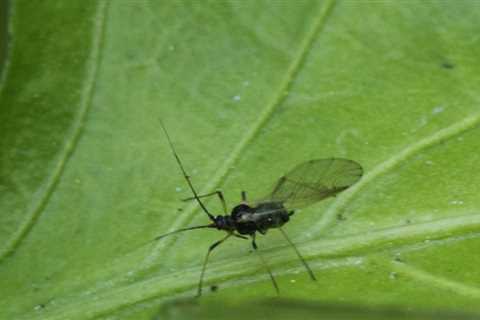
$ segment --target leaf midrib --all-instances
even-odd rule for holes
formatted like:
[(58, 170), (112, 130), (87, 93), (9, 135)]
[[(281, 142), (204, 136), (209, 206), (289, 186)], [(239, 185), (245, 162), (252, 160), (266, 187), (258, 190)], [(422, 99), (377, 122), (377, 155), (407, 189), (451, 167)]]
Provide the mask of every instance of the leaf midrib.
[[(433, 221), (373, 231), (367, 234), (352, 235), (340, 238), (320, 239), (296, 245), (314, 268), (327, 265), (332, 261), (341, 258), (360, 257), (364, 254), (422, 243), (426, 239), (433, 240), (446, 239), (452, 240), (459, 236), (463, 237), (467, 234), (480, 231), (480, 212), (462, 216), (446, 218)], [(57, 308), (51, 307), (40, 315), (36, 313), (25, 314), (17, 319), (83, 319), (92, 317), (140, 302), (156, 298), (170, 296), (184, 292), (189, 293), (197, 284), (200, 266), (196, 266), (173, 273), (159, 275), (146, 280), (129, 284), (123, 284), (115, 288), (110, 288), (88, 295), (82, 293), (68, 298), (64, 305)], [(209, 268), (209, 273), (207, 281), (221, 282), (231, 278), (253, 273), (259, 267), (247, 258), (232, 258), (210, 263)], [(264, 251), (271, 266), (282, 266), (274, 270), (284, 270), (291, 257), (291, 247), (281, 247)], [(409, 274), (415, 274), (414, 268), (406, 265), (393, 265), (393, 267)], [(430, 284), (434, 286), (451, 286), (451, 281), (436, 281)], [(462, 285), (459, 291), (472, 292), (477, 296), (477, 289)], [(426, 273), (419, 271), (417, 275), (423, 275), (422, 282), (428, 282)], [(249, 276), (249, 281), (261, 279), (263, 275)], [(320, 263), (316, 263), (316, 258), (321, 258)], [(57, 299), (57, 306), (63, 302)], [(89, 310), (87, 316), (84, 310)]]

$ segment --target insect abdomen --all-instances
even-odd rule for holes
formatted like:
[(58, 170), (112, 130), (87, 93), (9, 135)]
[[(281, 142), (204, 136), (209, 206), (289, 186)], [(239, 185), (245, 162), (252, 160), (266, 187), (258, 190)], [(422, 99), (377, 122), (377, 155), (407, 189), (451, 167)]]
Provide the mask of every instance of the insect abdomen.
[(286, 210), (282, 210), (284, 211), (280, 211), (273, 213), (268, 214), (264, 214), (258, 213), (260, 214), (254, 215), (255, 223), (259, 232), (264, 233), (271, 228), (277, 228), (282, 226), (289, 221), (289, 216)]

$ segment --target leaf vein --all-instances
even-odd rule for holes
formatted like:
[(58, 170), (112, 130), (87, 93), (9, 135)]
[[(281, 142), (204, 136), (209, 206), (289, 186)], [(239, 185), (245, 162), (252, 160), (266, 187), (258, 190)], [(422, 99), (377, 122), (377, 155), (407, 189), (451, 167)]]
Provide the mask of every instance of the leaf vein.
[(422, 151), (476, 127), (477, 127), (480, 121), (480, 113), (477, 113), (461, 120), (448, 127), (442, 129), (414, 143), (407, 146), (385, 161), (379, 164), (371, 170), (356, 184), (349, 189), (339, 195), (336, 200), (327, 210), (320, 221), (312, 226), (309, 231), (303, 234), (319, 234), (335, 222), (335, 216), (348, 205), (348, 204), (360, 191), (380, 177), (399, 165), (403, 162)]
[[(310, 265), (316, 269), (346, 265), (357, 265), (364, 262), (365, 249), (371, 250), (368, 253), (418, 244), (426, 238), (431, 240), (440, 239), (450, 239), (456, 236), (468, 233), (477, 233), (480, 229), (480, 213), (473, 213), (465, 216), (445, 218), (435, 221), (373, 231), (367, 234), (354, 235), (342, 238), (322, 239), (296, 244), (305, 257), (311, 261)], [(119, 286), (106, 289), (95, 293), (95, 300), (91, 295), (79, 294), (57, 302), (58, 307), (48, 309), (41, 315), (30, 313), (24, 315), (18, 319), (87, 319), (137, 303), (168, 296), (190, 294), (197, 282), (201, 266), (196, 266), (166, 274), (156, 275), (143, 281), (132, 283), (123, 283)], [(210, 276), (207, 280), (217, 283), (244, 275), (251, 275), (258, 267), (247, 258), (235, 257), (214, 262), (209, 265)], [(477, 297), (480, 293), (479, 289), (454, 284), (449, 280), (428, 277), (426, 273), (416, 272), (406, 266), (396, 265), (397, 270), (422, 279), (471, 297)], [(288, 263), (292, 257), (281, 252), (292, 250), (288, 245), (264, 251), (269, 260), (270, 267), (277, 266), (276, 271), (288, 272)], [(254, 276), (249, 278), (248, 281), (263, 279), (263, 275), (258, 273)], [(89, 310), (87, 315), (84, 310)]]
[(475, 287), (471, 286), (437, 275), (435, 275), (402, 262), (396, 262), (392, 262), (392, 267), (396, 272), (404, 274), (422, 282), (438, 288), (454, 292), (456, 294), (474, 299), (480, 299), (480, 288)]
[[(264, 109), (250, 128), (236, 145), (228, 157), (205, 186), (200, 193), (206, 193), (210, 192), (223, 182), (230, 171), (232, 166), (240, 157), (245, 149), (257, 135), (260, 130), (271, 117), (277, 107), (281, 105), (288, 95), (289, 88), (291, 87), (296, 77), (301, 69), (314, 41), (321, 30), (332, 9), (335, 2), (331, 0), (324, 6), (320, 6), (320, 12), (302, 42), (298, 53), (287, 70), (285, 77), (283, 78), (278, 90), (269, 104)], [(197, 204), (193, 202), (184, 210), (184, 214), (178, 216), (174, 221), (168, 231), (171, 231), (183, 227), (193, 219), (193, 215), (197, 212), (198, 208)], [(167, 239), (162, 242), (158, 243), (149, 256), (144, 261), (142, 268), (152, 265), (159, 255), (167, 248), (171, 247), (176, 240), (174, 239)]]
[(58, 161), (51, 174), (47, 179), (42, 191), (38, 192), (26, 213), (26, 217), (18, 228), (0, 252), (0, 262), (16, 250), (23, 240), (30, 232), (44, 209), (47, 205), (63, 174), (67, 163), (75, 150), (82, 134), (85, 121), (91, 106), (99, 67), (101, 59), (101, 51), (104, 35), (104, 28), (108, 1), (99, 1), (94, 22), (95, 24), (92, 47), (90, 54), (85, 83), (80, 98), (80, 109), (73, 124), (71, 132), (64, 141), (64, 147), (59, 156)]

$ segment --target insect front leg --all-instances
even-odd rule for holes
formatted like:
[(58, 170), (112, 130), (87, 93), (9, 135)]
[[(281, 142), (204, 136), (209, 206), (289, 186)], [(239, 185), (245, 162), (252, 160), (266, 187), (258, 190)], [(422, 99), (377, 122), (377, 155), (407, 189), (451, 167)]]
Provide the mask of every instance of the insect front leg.
[(203, 280), (206, 267), (211, 251), (226, 240), (232, 235), (232, 233), (228, 233), (225, 237), (215, 242), (211, 245), (210, 246), (205, 257), (200, 277), (197, 294), (197, 297), (200, 297), (202, 293)]
[[(217, 195), (222, 204), (223, 210), (225, 214), (228, 214), (227, 209), (226, 202), (224, 198), (223, 194), (221, 190), (216, 190), (216, 191), (206, 194), (202, 195), (198, 195), (198, 198), (205, 198), (213, 195)], [(189, 201), (197, 199), (194, 197), (189, 197), (189, 198), (182, 199), (182, 201)]]
[(252, 246), (254, 250), (254, 252), (256, 252), (262, 264), (267, 271), (271, 279), (273, 285), (276, 291), (277, 295), (279, 294), (279, 288), (275, 279), (269, 267), (264, 258), (258, 249), (257, 245), (255, 241), (255, 234), (253, 234), (252, 237)]

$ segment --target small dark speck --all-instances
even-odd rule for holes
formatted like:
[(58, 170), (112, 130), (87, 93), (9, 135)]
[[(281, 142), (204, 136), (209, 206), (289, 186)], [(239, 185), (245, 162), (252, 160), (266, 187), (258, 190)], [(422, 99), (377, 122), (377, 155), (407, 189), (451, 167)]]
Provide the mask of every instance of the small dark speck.
[(216, 292), (218, 290), (218, 286), (217, 285), (214, 285), (210, 286), (211, 293), (212, 292)]
[(402, 258), (397, 256), (398, 257), (396, 257), (393, 259), (397, 262), (399, 262), (403, 263), (404, 261)]
[(455, 65), (449, 62), (443, 62), (441, 65), (441, 67), (447, 69), (451, 69), (455, 68)]
[(337, 220), (342, 221), (346, 220), (347, 218), (342, 214), (337, 214)]
[(410, 224), (412, 222), (410, 221), (412, 220), (409, 219), (405, 220), (406, 225), (407, 224)]
[(34, 309), (38, 311), (39, 310), (41, 310), (45, 308), (45, 304), (39, 304), (35, 306)]

